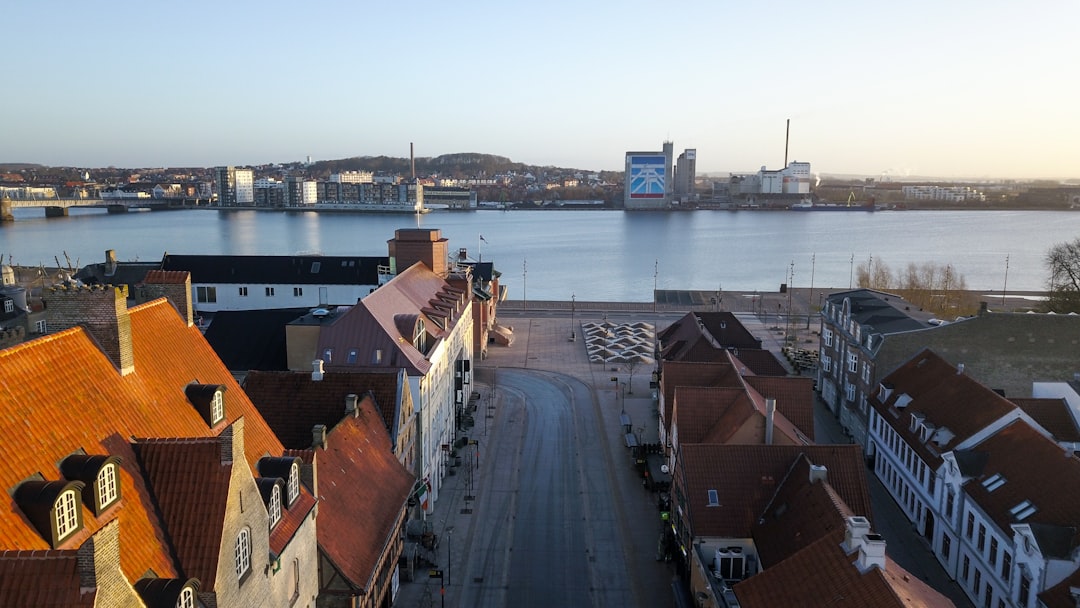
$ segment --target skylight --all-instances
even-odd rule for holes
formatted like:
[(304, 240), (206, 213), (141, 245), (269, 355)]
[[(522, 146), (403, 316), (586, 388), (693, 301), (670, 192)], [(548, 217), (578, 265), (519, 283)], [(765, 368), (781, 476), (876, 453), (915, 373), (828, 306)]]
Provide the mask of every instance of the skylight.
[(719, 505), (718, 494), (717, 490), (713, 489), (708, 489), (708, 502), (707, 506), (712, 507), (718, 507)]
[(1006, 480), (1001, 474), (995, 474), (982, 481), (982, 485), (990, 492), (992, 492), (1003, 485)]
[(1036, 508), (1029, 500), (1025, 500), (1011, 509), (1010, 510), (1010, 514), (1018, 521), (1022, 521), (1036, 512)]

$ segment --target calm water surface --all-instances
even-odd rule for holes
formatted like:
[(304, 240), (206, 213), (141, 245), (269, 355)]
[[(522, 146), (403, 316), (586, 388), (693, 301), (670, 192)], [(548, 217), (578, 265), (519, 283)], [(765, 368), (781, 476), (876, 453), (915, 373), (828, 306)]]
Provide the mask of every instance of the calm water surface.
[(619, 211), (515, 211), (435, 212), (418, 218), (408, 215), (253, 212), (181, 211), (108, 215), (98, 210), (73, 210), (71, 217), (45, 219), (42, 210), (16, 210), (16, 222), (0, 226), (0, 252), (22, 265), (53, 264), (54, 255), (64, 261), (63, 252), (82, 265), (103, 260), (105, 249), (115, 249), (121, 260), (158, 260), (166, 252), (181, 254), (271, 254), (384, 255), (396, 228), (440, 228), (452, 251), (462, 248), (495, 262), (513, 299), (566, 300), (573, 294), (580, 300), (650, 301), (654, 284), (661, 289), (741, 290), (776, 291), (783, 282), (799, 287), (847, 287), (854, 267), (871, 259), (899, 270), (910, 262), (950, 264), (965, 277), (969, 288), (991, 292), (1045, 289), (1044, 255), (1051, 245), (1080, 237), (1080, 212), (970, 211), (798, 212), (710, 211), (659, 213), (627, 213)]

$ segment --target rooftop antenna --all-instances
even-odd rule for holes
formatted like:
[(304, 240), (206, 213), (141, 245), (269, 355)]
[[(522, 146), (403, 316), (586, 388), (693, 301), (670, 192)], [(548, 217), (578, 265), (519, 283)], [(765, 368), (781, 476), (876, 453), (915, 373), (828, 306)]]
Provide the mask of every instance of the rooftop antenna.
[(786, 124), (785, 146), (785, 150), (784, 163), (782, 168), (786, 168), (788, 165), (788, 149), (790, 130), (790, 119), (787, 119)]

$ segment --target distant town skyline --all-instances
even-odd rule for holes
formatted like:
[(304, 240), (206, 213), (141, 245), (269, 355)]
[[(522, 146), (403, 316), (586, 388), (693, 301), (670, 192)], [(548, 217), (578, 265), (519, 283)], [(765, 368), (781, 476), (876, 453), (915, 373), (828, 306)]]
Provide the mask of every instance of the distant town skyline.
[(1074, 150), (1080, 131), (1075, 108), (1080, 82), (1070, 76), (1080, 4), (1063, 0), (1043, 0), (1022, 5), (1003, 1), (869, 5), (848, 0), (821, 6), (785, 1), (741, 5), (694, 0), (676, 6), (603, 0), (579, 4), (559, 0), (536, 7), (484, 1), (369, 5), (332, 1), (302, 8), (281, 2), (150, 4), (119, 0), (104, 4), (15, 3), (4, 12), (10, 27), (0, 41), (5, 63), (5, 94), (0, 117), (0, 161), (76, 167), (177, 167), (261, 164), (368, 156), (406, 157), (412, 141), (419, 157), (464, 152), (494, 153), (525, 164), (621, 171), (626, 150), (658, 150), (666, 139), (698, 151), (698, 174), (782, 167), (786, 119), (792, 119), (788, 159), (811, 162), (814, 174), (1041, 179), (1080, 178)]

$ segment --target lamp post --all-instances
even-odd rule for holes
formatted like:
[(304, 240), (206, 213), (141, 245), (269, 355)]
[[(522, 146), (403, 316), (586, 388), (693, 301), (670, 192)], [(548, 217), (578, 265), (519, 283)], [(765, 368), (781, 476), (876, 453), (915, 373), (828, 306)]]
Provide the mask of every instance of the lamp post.
[(441, 595), (441, 605), (445, 608), (446, 589), (448, 585), (447, 581), (450, 576), (451, 539), (454, 528), (453, 526), (449, 526), (446, 530), (447, 536), (447, 555), (448, 557), (446, 567), (441, 580), (442, 584)]
[(575, 310), (575, 306), (576, 296), (572, 292), (571, 301), (571, 314), (572, 322), (571, 341), (576, 341), (576, 333)]

